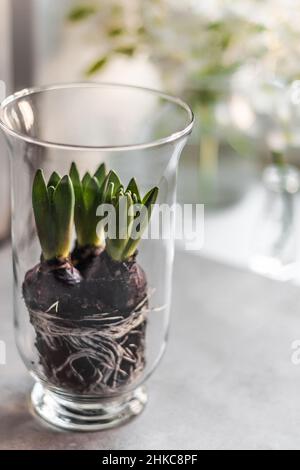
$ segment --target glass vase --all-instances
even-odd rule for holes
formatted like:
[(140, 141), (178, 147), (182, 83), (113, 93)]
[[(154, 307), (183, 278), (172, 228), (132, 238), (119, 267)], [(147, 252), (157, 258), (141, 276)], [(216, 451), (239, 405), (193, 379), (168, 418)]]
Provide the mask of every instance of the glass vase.
[(300, 185), (300, 176), (299, 171), (296, 167), (283, 163), (279, 164), (274, 162), (265, 168), (262, 179), (264, 196), (260, 214), (255, 226), (252, 251), (250, 261), (250, 266), (254, 271), (277, 280), (286, 281), (291, 280), (295, 277), (297, 256), (297, 234), (295, 209), (296, 205), (296, 196), (299, 191)]
[[(158, 92), (132, 86), (89, 83), (70, 84), (23, 90), (8, 98), (2, 103), (0, 124), (5, 134), (11, 158), (13, 263), (14, 267), (14, 308), (17, 345), (24, 363), (35, 380), (31, 398), (34, 412), (49, 423), (65, 429), (87, 431), (107, 428), (123, 423), (142, 411), (147, 401), (145, 383), (159, 362), (165, 349), (169, 325), (171, 282), (174, 246), (173, 236), (174, 222), (170, 217), (168, 224), (168, 237), (153, 236), (149, 227), (159, 225), (155, 216), (162, 204), (172, 208), (176, 200), (176, 176), (179, 157), (193, 126), (193, 113), (183, 101)], [(147, 224), (139, 223), (140, 239), (134, 239), (131, 233), (115, 239), (107, 231), (108, 219), (104, 224), (98, 205), (100, 199), (115, 205), (124, 198), (147, 207)]]
[(178, 193), (180, 201), (192, 203), (200, 201), (206, 205), (206, 210), (211, 211), (226, 209), (240, 202), (255, 182), (258, 164), (255, 152), (255, 137), (251, 128), (253, 117), (248, 103), (245, 99), (242, 83), (234, 84), (232, 80), (212, 77), (208, 80), (199, 80), (197, 88), (187, 88), (184, 94), (186, 101), (192, 105), (196, 118), (194, 131), (185, 151), (184, 158), (180, 161), (179, 172)]

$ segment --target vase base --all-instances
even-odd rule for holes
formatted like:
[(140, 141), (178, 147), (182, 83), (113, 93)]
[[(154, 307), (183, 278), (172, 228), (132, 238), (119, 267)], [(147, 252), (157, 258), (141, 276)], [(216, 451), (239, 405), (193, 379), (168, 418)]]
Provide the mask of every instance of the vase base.
[(40, 383), (36, 383), (32, 391), (31, 397), (31, 401), (34, 414), (51, 425), (65, 430), (86, 432), (103, 430), (118, 426), (127, 422), (142, 412), (147, 402), (147, 394), (144, 387), (140, 387), (125, 396), (116, 398), (111, 400), (100, 400), (100, 402), (79, 402), (64, 398), (44, 388)]

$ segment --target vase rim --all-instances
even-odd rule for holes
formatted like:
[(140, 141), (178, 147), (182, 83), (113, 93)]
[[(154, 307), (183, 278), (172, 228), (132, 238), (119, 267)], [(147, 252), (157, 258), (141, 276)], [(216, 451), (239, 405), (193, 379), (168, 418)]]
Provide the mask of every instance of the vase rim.
[[(111, 151), (115, 152), (120, 151), (140, 150), (149, 149), (176, 142), (189, 135), (192, 131), (195, 119), (194, 114), (190, 106), (180, 98), (157, 90), (146, 87), (119, 83), (84, 81), (78, 82), (71, 82), (25, 88), (6, 97), (0, 104), (0, 128), (7, 134), (13, 137), (29, 143), (44, 147), (68, 150), (91, 151)], [(97, 88), (112, 87), (122, 89), (142, 91), (149, 94), (155, 95), (159, 98), (176, 105), (187, 113), (188, 121), (187, 125), (178, 131), (171, 133), (165, 137), (143, 143), (137, 143), (122, 145), (80, 145), (49, 141), (35, 137), (11, 128), (3, 119), (3, 113), (7, 106), (20, 99), (32, 95), (45, 92), (67, 89), (86, 88)]]

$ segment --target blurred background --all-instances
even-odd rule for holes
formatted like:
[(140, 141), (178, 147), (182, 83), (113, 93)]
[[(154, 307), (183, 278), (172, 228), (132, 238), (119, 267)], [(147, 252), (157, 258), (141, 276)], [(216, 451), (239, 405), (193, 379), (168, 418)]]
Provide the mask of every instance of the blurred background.
[[(276, 279), (300, 281), (298, 234), (300, 150), (300, 32), (300, 6), (298, 0), (238, 0), (211, 0), (207, 3), (195, 0), (20, 0), (0, 0), (0, 79), (6, 82), (7, 93), (30, 86), (61, 82), (86, 80), (120, 82), (160, 89), (180, 96), (191, 104), (196, 116), (195, 130), (181, 160), (179, 172), (179, 202), (205, 204), (205, 244), (200, 254), (224, 262), (249, 268)], [(5, 148), (1, 140), (0, 229), (1, 244), (9, 238), (8, 168)]]

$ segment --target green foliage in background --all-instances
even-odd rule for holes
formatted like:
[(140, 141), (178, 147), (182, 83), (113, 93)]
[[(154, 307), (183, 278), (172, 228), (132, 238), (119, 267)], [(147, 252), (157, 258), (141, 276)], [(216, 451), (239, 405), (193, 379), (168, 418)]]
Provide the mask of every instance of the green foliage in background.
[(129, 2), (125, 0), (96, 0), (86, 3), (76, 1), (68, 17), (71, 22), (89, 21), (93, 34), (99, 44), (99, 56), (87, 67), (85, 74), (90, 77), (104, 69), (116, 55), (131, 57), (141, 54), (148, 56), (157, 66), (168, 89), (175, 93), (186, 91), (191, 102), (204, 104), (218, 100), (215, 90), (226, 86), (227, 82), (240, 67), (252, 61), (262, 65), (267, 73), (278, 73), (290, 79), (298, 78), (300, 51), (297, 12), (291, 4), (288, 9), (284, 0), (267, 0), (263, 2), (256, 0), (241, 0), (237, 2), (226, 0), (215, 0), (211, 3), (188, 0), (181, 2), (174, 0), (133, 0)]

